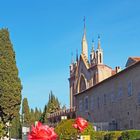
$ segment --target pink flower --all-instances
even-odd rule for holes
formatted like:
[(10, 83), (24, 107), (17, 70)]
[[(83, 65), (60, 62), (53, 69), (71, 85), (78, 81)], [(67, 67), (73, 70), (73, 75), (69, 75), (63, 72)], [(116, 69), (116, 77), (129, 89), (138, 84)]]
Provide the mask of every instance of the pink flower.
[(77, 129), (81, 132), (88, 126), (88, 122), (84, 119), (80, 117), (79, 117), (75, 120), (75, 124), (74, 122), (73, 127)]
[(28, 135), (28, 140), (56, 140), (57, 139), (57, 135), (54, 131), (54, 128), (50, 127), (46, 125), (42, 125), (42, 123), (38, 122), (37, 123), (34, 127), (33, 125), (31, 131)]

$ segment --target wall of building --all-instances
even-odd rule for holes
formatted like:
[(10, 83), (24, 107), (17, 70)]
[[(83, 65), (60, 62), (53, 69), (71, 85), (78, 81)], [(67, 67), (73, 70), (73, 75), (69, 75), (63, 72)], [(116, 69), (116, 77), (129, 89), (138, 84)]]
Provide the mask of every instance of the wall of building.
[(139, 120), (140, 114), (140, 74), (139, 76), (140, 68), (140, 64), (138, 61), (138, 63), (132, 66), (131, 66), (115, 75), (103, 81), (89, 89), (83, 92), (76, 95), (76, 102), (77, 116), (81, 116), (87, 119), (92, 122), (101, 123), (107, 123), (110, 125), (110, 129), (140, 129), (140, 118)]

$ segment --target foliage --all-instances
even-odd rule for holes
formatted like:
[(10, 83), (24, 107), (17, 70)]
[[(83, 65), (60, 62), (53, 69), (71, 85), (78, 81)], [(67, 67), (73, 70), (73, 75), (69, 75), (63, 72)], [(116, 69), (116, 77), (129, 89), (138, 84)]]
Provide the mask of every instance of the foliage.
[(35, 110), (33, 109), (31, 109), (30, 114), (30, 118), (31, 124), (34, 124), (34, 122), (39, 121), (41, 117), (42, 113), (40, 108), (39, 110), (36, 106)]
[(62, 108), (60, 108), (60, 103), (57, 97), (55, 97), (55, 96), (52, 91), (51, 91), (49, 95), (49, 100), (47, 104), (46, 106), (45, 104), (44, 110), (40, 119), (41, 122), (43, 123), (47, 123), (47, 117), (48, 115), (58, 111)]
[(21, 91), (22, 89), (21, 82), (18, 76), (18, 70), (16, 65), (15, 54), (12, 44), (10, 40), (9, 33), (7, 29), (1, 29), (0, 32), (0, 117), (1, 117), (3, 122), (7, 122), (12, 120), (18, 113), (20, 109), (21, 97)]
[[(74, 124), (74, 120), (72, 119), (68, 119), (70, 120), (63, 120), (56, 126), (55, 131), (59, 136), (62, 140), (70, 140), (71, 138), (75, 139), (77, 137), (78, 133), (77, 129), (75, 129), (72, 125)], [(94, 139), (93, 131), (94, 133), (92, 125), (90, 123), (88, 126), (81, 134), (85, 135), (89, 135), (91, 136), (91, 140)]]
[(96, 130), (93, 135), (94, 135), (94, 140), (104, 140), (104, 136), (109, 132), (105, 131), (100, 131), (96, 132)]
[(12, 121), (10, 131), (11, 129), (11, 136), (12, 138), (21, 139), (22, 135), (22, 128), (20, 120), (20, 115), (18, 112), (18, 114)]
[(138, 140), (139, 139), (140, 140), (140, 130), (126, 130), (128, 131), (123, 131), (122, 133), (121, 140)]
[(27, 98), (24, 98), (22, 104), (22, 117), (23, 121), (22, 119), (23, 125), (26, 125), (27, 126), (31, 124), (30, 113), (30, 111)]
[(104, 140), (118, 140), (121, 136), (121, 131), (111, 131), (113, 132), (109, 132), (104, 135)]
[(3, 137), (6, 132), (5, 133), (5, 128), (3, 123), (4, 122), (0, 121), (0, 139)]
[(94, 137), (95, 139), (93, 140), (140, 140), (140, 130), (129, 130), (125, 131), (102, 131), (94, 132)]

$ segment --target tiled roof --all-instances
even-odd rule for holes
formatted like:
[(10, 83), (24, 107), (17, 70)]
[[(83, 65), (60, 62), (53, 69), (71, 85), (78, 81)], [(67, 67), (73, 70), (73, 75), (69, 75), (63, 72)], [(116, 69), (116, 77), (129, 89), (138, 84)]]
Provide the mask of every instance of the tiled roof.
[(132, 59), (136, 61), (140, 61), (140, 57), (129, 57)]

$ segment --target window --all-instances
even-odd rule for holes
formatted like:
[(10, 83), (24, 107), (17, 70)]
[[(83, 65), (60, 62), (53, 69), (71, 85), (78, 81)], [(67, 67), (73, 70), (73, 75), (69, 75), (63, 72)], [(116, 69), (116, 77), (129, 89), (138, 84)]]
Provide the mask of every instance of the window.
[(92, 95), (91, 100), (91, 110), (94, 110), (94, 97)]
[(79, 90), (81, 90), (78, 92), (81, 92), (85, 90), (86, 88), (86, 82), (84, 76), (82, 75), (80, 79), (80, 86)]
[(97, 105), (99, 109), (100, 107), (100, 100), (98, 96), (97, 101)]
[(100, 63), (102, 63), (102, 57), (100, 52)]
[(114, 103), (115, 101), (115, 96), (112, 91), (111, 96), (111, 102)]
[(133, 120), (130, 120), (130, 129), (133, 129)]
[(82, 100), (79, 100), (79, 111), (82, 111)]
[(140, 93), (138, 93), (138, 103), (140, 106)]
[(96, 83), (96, 74), (94, 72), (93, 79), (93, 85), (97, 84)]
[(104, 94), (104, 105), (106, 105), (106, 94)]
[(86, 96), (84, 102), (85, 109), (87, 112), (88, 108), (88, 96)]
[(131, 96), (132, 94), (132, 82), (129, 82), (128, 85), (128, 96)]
[(118, 92), (118, 99), (121, 99), (123, 94), (123, 90), (122, 87), (119, 87)]

